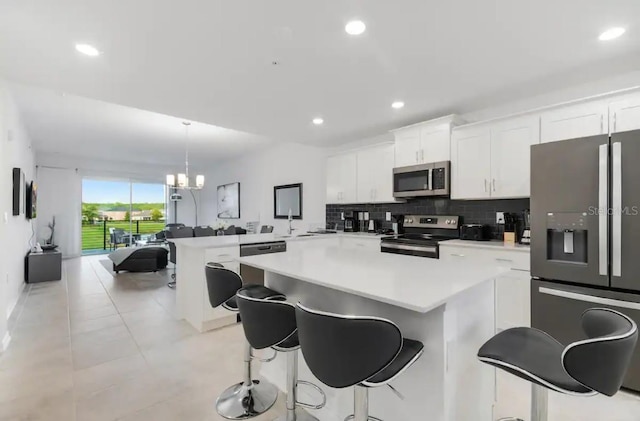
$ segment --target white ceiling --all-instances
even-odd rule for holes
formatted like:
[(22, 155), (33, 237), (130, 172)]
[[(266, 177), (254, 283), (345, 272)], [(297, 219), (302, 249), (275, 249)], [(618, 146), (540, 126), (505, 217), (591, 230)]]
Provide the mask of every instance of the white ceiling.
[(189, 161), (202, 169), (208, 164), (224, 159), (236, 157), (250, 149), (260, 149), (270, 143), (266, 138), (202, 123), (194, 122), (189, 126), (188, 137), (182, 119), (152, 112), (38, 88), (12, 84), (10, 89), (26, 122), (33, 145), (38, 152), (56, 153), (111, 161), (176, 165), (184, 165), (186, 147), (188, 143)]
[[(640, 2), (636, 0), (550, 0), (528, 1), (498, 0), (351, 0), (347, 1), (259, 0), (107, 0), (12, 0), (0, 5), (0, 73), (11, 80), (67, 93), (176, 116), (263, 136), (278, 141), (292, 141), (327, 146), (379, 134), (391, 128), (452, 112), (464, 112), (557, 89), (640, 67)], [(609, 26), (626, 26), (627, 32), (621, 39), (604, 44), (597, 40), (598, 34)], [(361, 37), (347, 36), (343, 25), (353, 17), (364, 20), (368, 31)], [(77, 41), (93, 44), (104, 53), (93, 59), (77, 53), (73, 47)], [(407, 104), (403, 110), (391, 110), (390, 103), (399, 98)], [(323, 116), (324, 127), (312, 126), (312, 117)], [(44, 124), (36, 139), (51, 132)], [(37, 114), (38, 103), (30, 107)]]

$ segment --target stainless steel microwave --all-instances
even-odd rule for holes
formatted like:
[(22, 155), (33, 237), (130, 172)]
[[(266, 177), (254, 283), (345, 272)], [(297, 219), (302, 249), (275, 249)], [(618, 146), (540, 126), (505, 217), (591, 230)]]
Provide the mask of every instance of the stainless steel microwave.
[(396, 198), (405, 198), (429, 196), (450, 196), (450, 161), (439, 162), (396, 168), (393, 171), (393, 185), (394, 189), (393, 196)]

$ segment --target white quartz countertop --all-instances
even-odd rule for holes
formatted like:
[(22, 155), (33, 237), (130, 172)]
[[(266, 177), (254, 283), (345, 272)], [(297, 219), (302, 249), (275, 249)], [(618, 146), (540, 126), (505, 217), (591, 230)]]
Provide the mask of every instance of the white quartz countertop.
[(295, 234), (291, 236), (272, 233), (268, 234), (225, 235), (221, 236), (199, 237), (168, 239), (168, 241), (172, 242), (178, 246), (193, 248), (216, 248), (236, 246), (244, 244), (248, 244), (275, 241), (304, 241), (318, 239), (338, 238), (343, 237), (364, 239), (379, 240), (383, 236), (369, 233), (349, 233), (339, 232), (334, 234), (322, 234), (308, 235), (304, 233), (300, 235)]
[(512, 245), (505, 245), (503, 241), (496, 240), (494, 241), (476, 241), (453, 239), (455, 240), (448, 240), (440, 242), (440, 246), (447, 246), (464, 247), (500, 251), (509, 251), (525, 253), (530, 253), (530, 246), (518, 244)]
[(237, 258), (240, 263), (278, 274), (415, 311), (425, 313), (445, 303), (455, 296), (486, 281), (494, 279), (508, 270), (489, 265), (482, 265), (471, 262), (450, 262), (427, 258), (390, 254), (328, 246), (329, 247), (304, 247), (299, 250), (271, 254)]

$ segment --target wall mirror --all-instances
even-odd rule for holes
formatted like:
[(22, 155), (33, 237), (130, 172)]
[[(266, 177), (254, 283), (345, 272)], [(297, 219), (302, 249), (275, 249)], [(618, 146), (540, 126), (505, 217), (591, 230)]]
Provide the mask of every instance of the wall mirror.
[(287, 219), (291, 213), (292, 219), (302, 219), (303, 212), (302, 191), (302, 183), (296, 183), (298, 184), (293, 184), (277, 186), (274, 187), (274, 219)]

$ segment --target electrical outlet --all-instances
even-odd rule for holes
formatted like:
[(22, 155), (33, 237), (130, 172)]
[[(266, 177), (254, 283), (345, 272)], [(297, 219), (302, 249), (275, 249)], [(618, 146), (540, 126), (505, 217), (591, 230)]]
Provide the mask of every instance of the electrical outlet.
[(389, 223), (392, 219), (391, 212), (386, 212), (386, 221), (389, 221)]
[(499, 224), (505, 224), (504, 216), (504, 212), (496, 212), (496, 223)]

